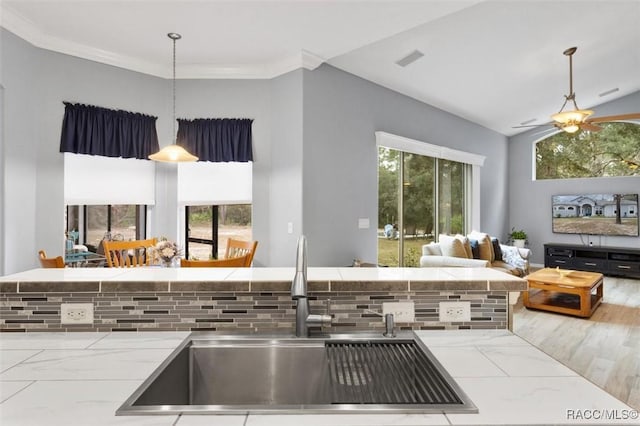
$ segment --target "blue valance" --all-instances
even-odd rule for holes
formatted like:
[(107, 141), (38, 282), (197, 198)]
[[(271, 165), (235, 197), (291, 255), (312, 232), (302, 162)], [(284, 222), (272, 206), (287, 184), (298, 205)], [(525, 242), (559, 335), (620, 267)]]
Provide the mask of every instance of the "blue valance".
[(63, 120), (60, 147), (60, 152), (66, 152), (113, 157), (148, 159), (149, 155), (159, 151), (158, 138), (155, 125), (157, 117), (127, 111), (106, 109), (101, 107), (65, 102), (65, 114)]
[(178, 119), (177, 144), (182, 146), (189, 152), (198, 157), (199, 161), (220, 162), (246, 162), (253, 161), (252, 150), (252, 119), (228, 119)]

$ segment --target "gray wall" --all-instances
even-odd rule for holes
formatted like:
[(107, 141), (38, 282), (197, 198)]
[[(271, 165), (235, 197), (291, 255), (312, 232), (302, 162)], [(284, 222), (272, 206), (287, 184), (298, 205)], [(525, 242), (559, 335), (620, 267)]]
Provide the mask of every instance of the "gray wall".
[[(594, 245), (630, 247), (640, 247), (640, 237), (586, 236), (553, 233), (551, 222), (552, 218), (551, 195), (563, 194), (611, 192), (640, 193), (640, 177), (619, 177), (553, 180), (541, 180), (537, 181), (533, 179), (535, 144), (541, 137), (540, 129), (534, 129), (509, 138), (509, 223), (516, 227), (524, 229), (528, 235), (529, 246), (532, 250), (532, 262), (539, 264), (544, 264), (543, 244), (547, 242), (577, 244), (587, 244), (591, 241)], [(640, 111), (640, 91), (617, 100), (594, 107), (595, 115), (600, 116)]]
[[(303, 213), (304, 231), (309, 241), (309, 264), (316, 266), (333, 266), (348, 265), (355, 258), (374, 263), (377, 259), (377, 151), (374, 132), (381, 131), (486, 156), (485, 164), (481, 173), (481, 229), (494, 235), (505, 236), (508, 230), (506, 202), (507, 192), (507, 140), (505, 136), (330, 66), (324, 65), (315, 70), (304, 72), (304, 124)], [(370, 218), (370, 229), (358, 229), (358, 218)]]
[(2, 30), (2, 84), (5, 88), (5, 152), (1, 160), (5, 176), (5, 192), (3, 202), (5, 222), (4, 245), (12, 248), (4, 254), (6, 274), (38, 266), (37, 251), (44, 248), (51, 255), (60, 254), (63, 250), (64, 215), (63, 156), (59, 151), (59, 140), (64, 109), (63, 100), (141, 112), (159, 117), (157, 124), (159, 134), (168, 133), (170, 105), (165, 101), (170, 98), (170, 86), (166, 80), (57, 53), (36, 48), (6, 30)]
[[(272, 93), (271, 100), (271, 120), (272, 138), (271, 167), (267, 192), (270, 205), (269, 237), (271, 261), (268, 266), (290, 266), (294, 264), (297, 238), (303, 231), (302, 199), (303, 155), (303, 70), (297, 70), (273, 79), (271, 86)], [(289, 224), (291, 224), (291, 233), (289, 233)]]
[[(0, 254), (4, 262), (0, 262), (0, 275), (37, 267), (37, 250), (44, 249), (52, 255), (63, 252), (64, 211), (63, 174), (63, 156), (58, 152), (60, 132), (64, 109), (62, 100), (141, 112), (158, 117), (157, 128), (161, 147), (172, 143), (172, 102), (171, 81), (37, 48), (2, 28), (0, 32), (3, 48), (1, 54), (2, 84), (5, 88), (5, 148), (0, 159), (5, 185), (1, 206), (6, 231), (0, 236), (5, 246), (13, 248)], [(176, 116), (181, 117), (253, 117), (254, 155), (253, 209), (254, 237), (261, 242), (255, 258), (255, 265), (269, 265), (271, 261), (269, 243), (272, 224), (272, 213), (270, 176), (271, 172), (271, 109), (270, 100), (273, 90), (285, 91), (283, 98), (289, 97), (287, 84), (277, 86), (288, 77), (272, 80), (177, 80)], [(156, 204), (152, 209), (149, 235), (161, 235), (173, 238), (177, 233), (179, 211), (175, 194), (176, 169), (170, 165), (156, 164)], [(301, 118), (292, 129), (283, 123), (277, 135), (298, 134), (297, 141), (301, 139)], [(301, 83), (298, 83), (298, 104), (288, 108), (301, 116)], [(278, 264), (294, 257), (295, 248), (276, 258)], [(287, 188), (277, 193), (286, 198)], [(302, 228), (298, 218), (296, 229)]]
[[(254, 120), (252, 126), (254, 160), (253, 167), (252, 210), (253, 238), (260, 242), (254, 258), (254, 265), (259, 266), (271, 265), (270, 230), (271, 205), (269, 193), (271, 169), (271, 123), (272, 119), (271, 86), (269, 80), (177, 80), (176, 93), (177, 100), (176, 113), (179, 118), (249, 118)], [(176, 206), (170, 205), (167, 211), (176, 211)]]
[(4, 187), (2, 203), (4, 224), (2, 237), (3, 245), (7, 249), (3, 254), (5, 271), (15, 272), (33, 266), (33, 259), (25, 258), (26, 253), (36, 257), (34, 242), (36, 233), (36, 209), (37, 145), (36, 141), (37, 127), (33, 125), (33, 120), (39, 115), (37, 99), (38, 88), (34, 74), (38, 68), (38, 63), (34, 49), (20, 39), (1, 29), (2, 37), (2, 59), (0, 63), (2, 70), (2, 84), (4, 88), (4, 115), (3, 119), (4, 147), (1, 167)]
[[(3, 167), (0, 171), (0, 201), (2, 201), (0, 204), (0, 236), (4, 236), (5, 234), (4, 206), (5, 194), (5, 168), (2, 160), (5, 156), (5, 149), (4, 136), (5, 132), (4, 119), (5, 115), (4, 102), (4, 87), (0, 83), (0, 163)], [(5, 256), (0, 255), (0, 276), (5, 269)], [(4, 237), (0, 237), (0, 253), (6, 253), (5, 241)], [(1, 51), (1, 44), (0, 46), (0, 53)]]
[[(253, 232), (260, 244), (255, 260), (259, 266), (290, 266), (294, 264), (296, 237), (304, 232), (309, 238), (310, 264), (321, 266), (347, 265), (356, 257), (370, 261), (376, 260), (377, 196), (377, 164), (374, 132), (379, 130), (487, 156), (481, 183), (481, 229), (496, 235), (505, 235), (507, 230), (507, 148), (506, 137), (477, 125), (324, 64), (314, 71), (298, 70), (271, 80), (177, 80), (177, 110), (178, 117), (246, 117), (254, 119)], [(5, 246), (3, 275), (37, 266), (36, 251), (42, 247), (52, 254), (62, 253), (64, 221), (63, 156), (58, 152), (64, 100), (141, 112), (159, 117), (157, 127), (161, 146), (171, 143), (171, 81), (36, 48), (2, 29), (2, 84), (5, 88), (5, 146), (1, 162), (5, 185), (2, 203), (5, 231), (1, 237)], [(153, 210), (149, 235), (165, 235), (171, 238), (177, 231), (179, 213), (175, 193), (175, 170), (160, 165), (157, 169), (156, 205)], [(358, 218), (370, 218), (371, 229), (358, 230)], [(293, 233), (288, 233), (288, 223), (293, 225)]]

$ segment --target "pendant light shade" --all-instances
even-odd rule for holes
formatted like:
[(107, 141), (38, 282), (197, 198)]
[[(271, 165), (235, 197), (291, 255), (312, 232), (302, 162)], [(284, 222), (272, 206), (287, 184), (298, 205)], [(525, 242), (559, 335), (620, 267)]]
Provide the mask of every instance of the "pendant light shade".
[(562, 111), (558, 113), (552, 115), (551, 117), (558, 125), (562, 130), (568, 133), (573, 133), (577, 132), (580, 128), (580, 124), (586, 122), (584, 121), (595, 112), (591, 110), (579, 110), (576, 105), (576, 110)]
[(172, 144), (165, 147), (155, 154), (149, 155), (149, 159), (160, 162), (195, 162), (199, 158), (191, 154), (182, 147), (176, 144)]
[(163, 148), (158, 152), (149, 156), (148, 158), (154, 161), (163, 162), (169, 162), (173, 163), (180, 162), (194, 162), (198, 160), (198, 158), (187, 151), (176, 143), (176, 115), (175, 111), (176, 99), (175, 89), (176, 81), (176, 41), (181, 38), (181, 35), (177, 33), (168, 33), (167, 35), (173, 42), (173, 134), (172, 136), (174, 143)]

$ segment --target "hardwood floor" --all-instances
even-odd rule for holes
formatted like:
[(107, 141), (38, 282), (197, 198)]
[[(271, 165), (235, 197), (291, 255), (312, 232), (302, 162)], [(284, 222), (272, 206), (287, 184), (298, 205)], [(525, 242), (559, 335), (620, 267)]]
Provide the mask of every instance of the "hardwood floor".
[(640, 409), (640, 280), (604, 277), (604, 301), (589, 320), (550, 312), (530, 310), (523, 307), (520, 300), (514, 310), (513, 328), (515, 333), (606, 391), (635, 409)]

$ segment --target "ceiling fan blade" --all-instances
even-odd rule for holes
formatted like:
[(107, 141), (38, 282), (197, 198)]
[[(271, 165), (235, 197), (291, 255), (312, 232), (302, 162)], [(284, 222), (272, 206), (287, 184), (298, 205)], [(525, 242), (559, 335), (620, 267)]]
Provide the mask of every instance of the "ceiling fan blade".
[(586, 122), (579, 125), (582, 130), (585, 130), (595, 132), (602, 130), (602, 127), (592, 124), (588, 122)]
[(585, 123), (595, 123), (602, 122), (617, 121), (633, 119), (640, 119), (640, 112), (636, 113), (623, 114), (607, 116), (588, 118)]

